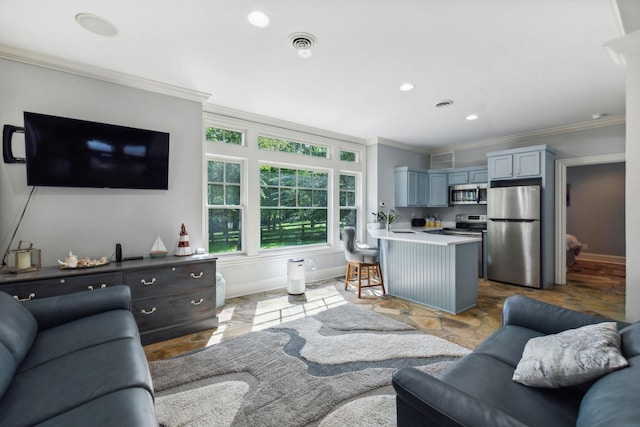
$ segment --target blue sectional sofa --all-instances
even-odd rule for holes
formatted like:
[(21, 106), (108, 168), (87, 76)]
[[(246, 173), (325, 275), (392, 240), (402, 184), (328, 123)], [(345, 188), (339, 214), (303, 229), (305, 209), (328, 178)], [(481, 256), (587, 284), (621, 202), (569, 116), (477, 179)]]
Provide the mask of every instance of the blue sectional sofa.
[[(551, 388), (525, 385), (513, 380), (513, 376), (529, 340), (538, 337), (550, 338), (564, 331), (571, 333), (584, 326), (612, 321), (605, 318), (569, 310), (521, 296), (507, 298), (503, 308), (503, 326), (477, 347), (473, 353), (461, 359), (436, 378), (413, 368), (402, 368), (394, 373), (392, 382), (397, 394), (397, 408), (398, 426), (471, 426), (486, 427), (519, 426), (559, 427), (568, 426), (588, 427), (640, 426), (640, 322), (630, 324), (618, 322), (609, 326), (619, 343), (618, 352), (622, 353), (628, 365), (589, 381), (564, 387)], [(568, 365), (581, 366), (580, 359), (577, 363)], [(588, 342), (584, 348), (590, 349)]]
[(25, 426), (152, 426), (157, 427), (151, 378), (135, 321), (130, 311), (131, 297), (129, 288), (124, 285), (109, 288), (23, 302), (19, 302), (6, 293), (0, 292), (0, 425), (16, 427)]

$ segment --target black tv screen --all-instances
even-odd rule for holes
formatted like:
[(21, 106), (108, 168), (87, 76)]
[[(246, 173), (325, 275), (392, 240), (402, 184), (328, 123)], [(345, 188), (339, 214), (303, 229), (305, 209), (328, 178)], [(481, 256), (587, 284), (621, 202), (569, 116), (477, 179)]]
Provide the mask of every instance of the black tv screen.
[(33, 186), (90, 187), (105, 188), (168, 189), (169, 141), (169, 133), (34, 113), (24, 112), (24, 120), (26, 153), (27, 184)]

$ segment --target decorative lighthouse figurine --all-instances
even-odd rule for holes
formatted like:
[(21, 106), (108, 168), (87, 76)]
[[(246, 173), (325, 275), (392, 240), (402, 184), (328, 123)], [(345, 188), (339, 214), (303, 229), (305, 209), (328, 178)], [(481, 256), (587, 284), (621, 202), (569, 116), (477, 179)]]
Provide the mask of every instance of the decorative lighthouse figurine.
[(188, 235), (186, 228), (184, 224), (182, 224), (180, 233), (179, 238), (178, 246), (175, 252), (175, 256), (188, 256), (192, 254), (190, 247)]

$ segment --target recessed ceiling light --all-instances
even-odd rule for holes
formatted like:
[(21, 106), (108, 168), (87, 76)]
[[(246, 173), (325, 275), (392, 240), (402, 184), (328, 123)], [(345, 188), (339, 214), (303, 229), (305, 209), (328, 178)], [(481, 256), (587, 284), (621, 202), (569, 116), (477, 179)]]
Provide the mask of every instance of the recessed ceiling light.
[(414, 85), (410, 83), (403, 83), (399, 88), (400, 91), (410, 91), (414, 89)]
[(255, 26), (259, 28), (264, 28), (268, 26), (270, 22), (270, 20), (268, 16), (264, 13), (260, 11), (254, 11), (249, 14), (247, 18), (250, 23)]
[(116, 35), (118, 31), (117, 31), (116, 27), (105, 19), (99, 16), (87, 13), (80, 13), (75, 16), (76, 21), (85, 29), (95, 34), (108, 37)]
[(478, 119), (478, 115), (474, 114), (471, 114), (467, 116), (466, 119), (467, 120), (471, 121), (474, 120)]

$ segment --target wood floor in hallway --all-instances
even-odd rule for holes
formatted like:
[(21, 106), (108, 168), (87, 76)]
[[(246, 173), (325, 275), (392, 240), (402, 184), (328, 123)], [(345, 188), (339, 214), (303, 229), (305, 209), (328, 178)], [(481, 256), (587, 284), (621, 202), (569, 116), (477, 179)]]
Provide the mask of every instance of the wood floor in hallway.
[(220, 327), (149, 345), (144, 348), (149, 361), (168, 358), (206, 347), (227, 338), (280, 324), (284, 322), (316, 313), (341, 304), (356, 304), (380, 314), (401, 321), (427, 333), (445, 338), (468, 348), (472, 349), (501, 326), (501, 312), (504, 301), (508, 296), (519, 294), (572, 309), (621, 320), (625, 319), (625, 265), (579, 261), (567, 270), (567, 284), (554, 286), (546, 291), (484, 280), (479, 280), (479, 294), (476, 307), (457, 315), (447, 313), (387, 295), (382, 296), (378, 289), (364, 290), (359, 300), (353, 287), (345, 291), (342, 277), (314, 282), (307, 284), (305, 295), (299, 296), (288, 295), (285, 288), (241, 297), (227, 299), (225, 306), (218, 309)]

